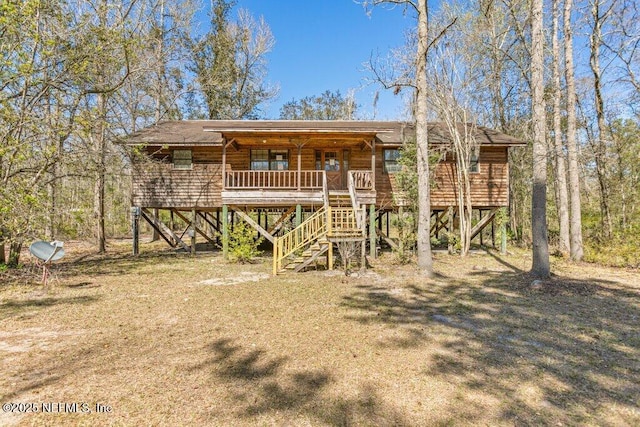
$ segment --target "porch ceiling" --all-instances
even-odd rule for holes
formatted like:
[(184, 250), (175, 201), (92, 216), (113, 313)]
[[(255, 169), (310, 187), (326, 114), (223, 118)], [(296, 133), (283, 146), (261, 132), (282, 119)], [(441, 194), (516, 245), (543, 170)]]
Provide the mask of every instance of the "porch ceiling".
[(376, 135), (371, 133), (360, 133), (356, 135), (352, 134), (336, 133), (310, 134), (283, 134), (269, 133), (251, 134), (235, 132), (224, 132), (223, 135), (226, 140), (234, 143), (240, 146), (285, 146), (296, 147), (299, 145), (306, 147), (329, 147), (333, 146), (340, 147), (352, 147), (362, 145), (366, 142), (369, 143), (376, 138)]

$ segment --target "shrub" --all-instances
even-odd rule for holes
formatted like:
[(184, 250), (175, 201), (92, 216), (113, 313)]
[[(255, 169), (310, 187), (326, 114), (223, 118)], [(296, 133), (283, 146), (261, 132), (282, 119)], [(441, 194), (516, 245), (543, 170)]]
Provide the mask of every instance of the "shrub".
[(263, 240), (262, 237), (256, 239), (255, 234), (255, 230), (243, 221), (239, 221), (235, 223), (233, 230), (229, 231), (229, 256), (231, 260), (242, 264), (250, 262), (262, 253), (257, 249)]

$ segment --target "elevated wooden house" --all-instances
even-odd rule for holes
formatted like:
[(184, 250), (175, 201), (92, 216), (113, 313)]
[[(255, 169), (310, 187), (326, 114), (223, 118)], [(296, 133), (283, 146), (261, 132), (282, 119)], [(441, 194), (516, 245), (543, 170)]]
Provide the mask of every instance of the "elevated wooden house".
[[(383, 230), (383, 219), (394, 211), (404, 202), (393, 175), (401, 169), (398, 163), (400, 146), (414, 138), (414, 125), (402, 122), (374, 121), (167, 121), (141, 131), (128, 138), (126, 144), (139, 147), (145, 155), (134, 161), (132, 176), (132, 206), (169, 244), (191, 250), (194, 246), (196, 233), (213, 242), (216, 238), (209, 230), (218, 231), (226, 255), (230, 222), (236, 216), (241, 217), (274, 245), (274, 274), (287, 269), (300, 270), (327, 252), (331, 269), (333, 243), (347, 240), (368, 241), (372, 256), (379, 236), (389, 240)], [(473, 158), (471, 174), (472, 198), (475, 208), (493, 212), (499, 207), (508, 206), (509, 189), (508, 148), (523, 144), (514, 138), (486, 128), (470, 126), (479, 149)], [(432, 231), (437, 233), (448, 222), (443, 212), (456, 204), (455, 163), (450, 155), (436, 167), (434, 184), (431, 190), (434, 225)], [(168, 210), (190, 224), (191, 243), (160, 221), (158, 210)], [(442, 125), (435, 123), (430, 126), (430, 143), (441, 148), (450, 144), (449, 131)]]

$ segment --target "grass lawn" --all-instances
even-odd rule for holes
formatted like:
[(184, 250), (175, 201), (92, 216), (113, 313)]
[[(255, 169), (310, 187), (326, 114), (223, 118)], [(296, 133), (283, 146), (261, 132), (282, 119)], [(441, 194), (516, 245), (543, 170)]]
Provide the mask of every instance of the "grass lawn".
[[(357, 277), (346, 277), (340, 272), (318, 271), (272, 277), (269, 257), (251, 266), (225, 263), (219, 253), (202, 253), (194, 257), (166, 250), (159, 244), (143, 245), (140, 258), (129, 256), (129, 245), (112, 244), (108, 256), (88, 255), (87, 247), (67, 243), (67, 260), (57, 267), (58, 278), (48, 290), (39, 285), (37, 275), (14, 278), (0, 274), (0, 403), (31, 404), (0, 413), (0, 425), (395, 425), (640, 425), (640, 272), (553, 261), (554, 279), (533, 285), (524, 272), (531, 266), (528, 253), (518, 251), (505, 257), (492, 253), (474, 254), (465, 259), (438, 253), (435, 257), (437, 279), (424, 280), (409, 266), (393, 266), (391, 254), (372, 261), (372, 268)], [(42, 413), (44, 403), (77, 403), (78, 407), (48, 406), (57, 413)], [(17, 413), (34, 407), (38, 413)], [(105, 412), (95, 412), (99, 403)]]

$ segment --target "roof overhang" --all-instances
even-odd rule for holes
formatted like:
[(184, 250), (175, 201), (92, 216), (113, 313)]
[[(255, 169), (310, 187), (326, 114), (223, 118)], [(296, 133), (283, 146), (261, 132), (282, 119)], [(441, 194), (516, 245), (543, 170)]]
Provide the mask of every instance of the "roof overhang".
[[(276, 120), (185, 120), (183, 121), (166, 121), (132, 134), (122, 143), (130, 145), (173, 146), (221, 146), (226, 141), (233, 141), (240, 145), (262, 144), (267, 142), (281, 144), (306, 144), (310, 141), (337, 141), (345, 146), (365, 141), (370, 142), (374, 141), (382, 145), (398, 146), (415, 136), (415, 126), (411, 123), (395, 121), (330, 121)], [(479, 144), (485, 146), (502, 146), (506, 147), (527, 145), (523, 141), (486, 127), (469, 124), (458, 124), (458, 129), (465, 132), (470, 132)], [(450, 130), (442, 123), (429, 123), (429, 144), (451, 144)]]

